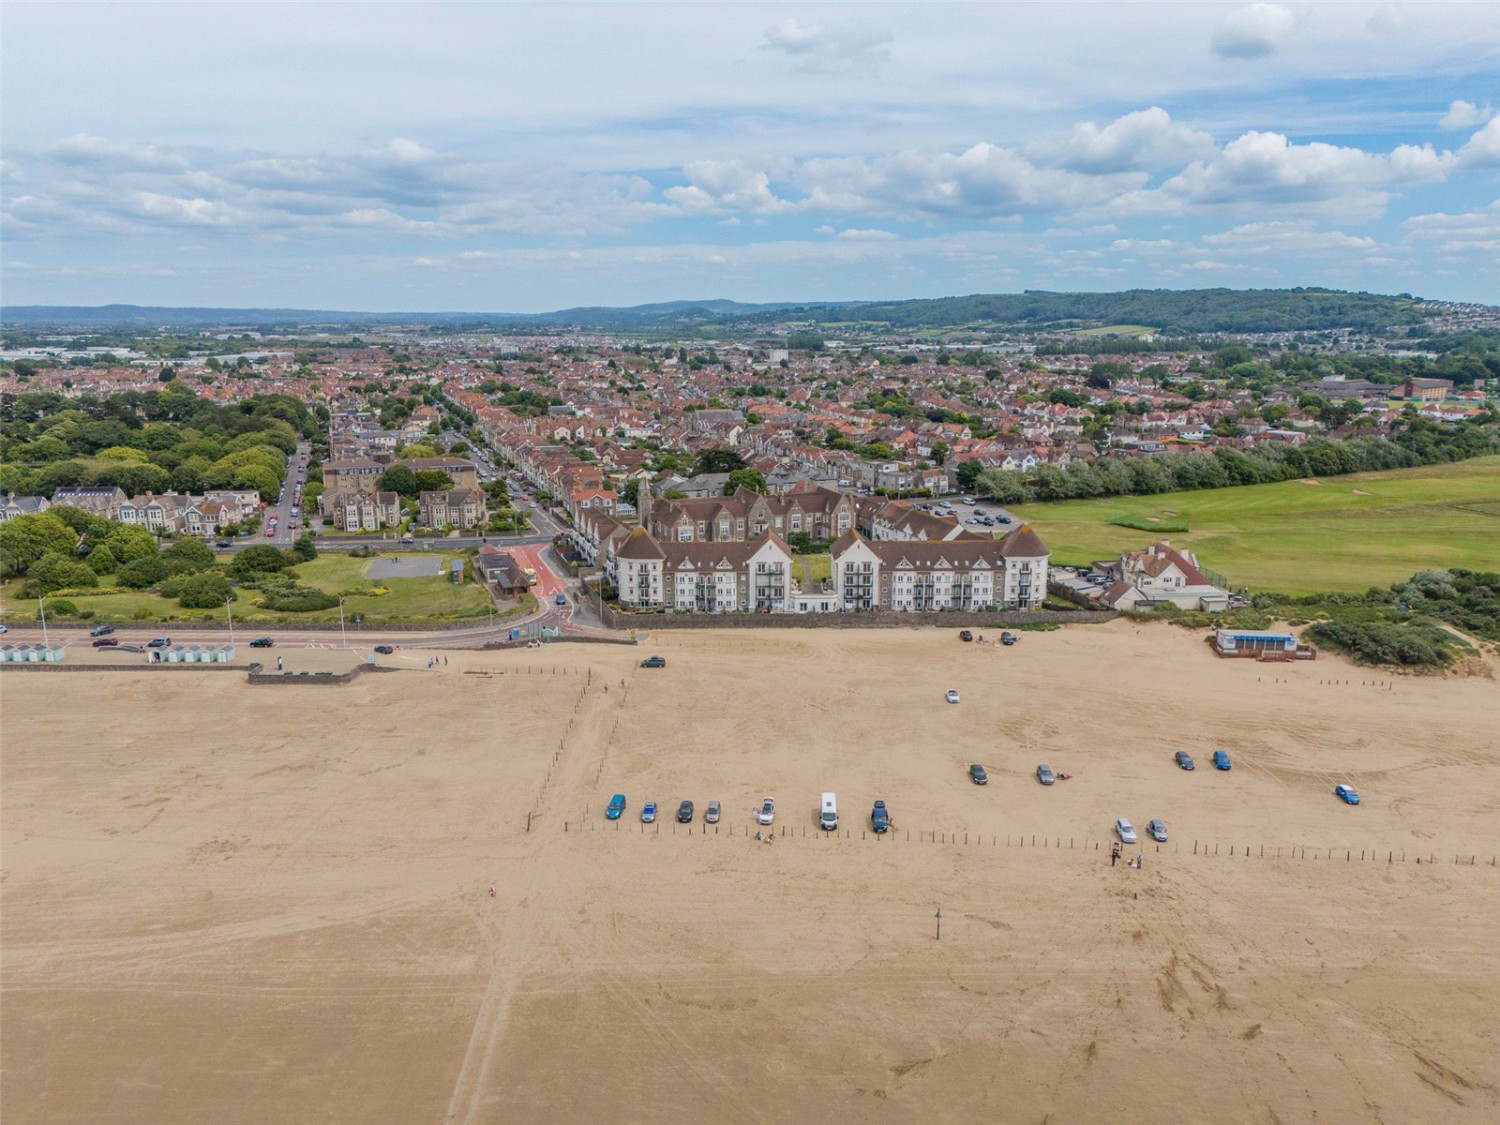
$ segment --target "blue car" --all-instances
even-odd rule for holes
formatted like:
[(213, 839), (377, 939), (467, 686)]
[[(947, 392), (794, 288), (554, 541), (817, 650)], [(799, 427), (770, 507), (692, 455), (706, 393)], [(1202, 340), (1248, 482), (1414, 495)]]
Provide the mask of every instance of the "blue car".
[(1228, 771), (1233, 767), (1229, 756), (1223, 749), (1216, 749), (1213, 754), (1213, 763), (1216, 769), (1224, 771)]
[(1350, 786), (1346, 784), (1338, 784), (1335, 789), (1335, 794), (1347, 804), (1352, 805), (1358, 805), (1360, 802), (1360, 798), (1357, 792)]
[(655, 823), (657, 812), (657, 804), (653, 800), (644, 804), (640, 816), (642, 823)]
[(611, 799), (606, 810), (606, 818), (612, 820), (617, 820), (621, 817), (626, 805), (626, 799), (624, 794), (615, 794)]

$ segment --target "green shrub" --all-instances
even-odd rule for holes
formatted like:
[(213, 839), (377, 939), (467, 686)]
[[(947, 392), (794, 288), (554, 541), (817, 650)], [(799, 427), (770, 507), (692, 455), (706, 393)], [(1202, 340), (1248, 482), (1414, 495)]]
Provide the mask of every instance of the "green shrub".
[(76, 603), (65, 599), (55, 599), (46, 603), (47, 612), (51, 615), (57, 617), (76, 617), (79, 612)]
[(120, 586), (131, 589), (146, 589), (165, 579), (168, 574), (168, 564), (156, 555), (126, 563), (117, 571), (117, 579)]
[(1314, 642), (1347, 654), (1358, 663), (1365, 664), (1425, 668), (1443, 667), (1454, 660), (1452, 636), (1440, 627), (1429, 622), (1414, 620), (1409, 622), (1352, 622), (1334, 621), (1313, 623), (1303, 635)]
[(1185, 522), (1164, 520), (1153, 521), (1143, 517), (1123, 514), (1118, 514), (1110, 517), (1106, 522), (1111, 525), (1156, 533), (1180, 533), (1190, 531), (1189, 525)]
[(216, 571), (206, 571), (183, 578), (178, 596), (179, 604), (185, 608), (215, 608), (224, 606), (231, 596), (229, 584), (226, 578)]
[(279, 584), (267, 591), (261, 603), (264, 608), (282, 612), (307, 612), (333, 608), (339, 605), (338, 597), (312, 587), (293, 584), (289, 586)]

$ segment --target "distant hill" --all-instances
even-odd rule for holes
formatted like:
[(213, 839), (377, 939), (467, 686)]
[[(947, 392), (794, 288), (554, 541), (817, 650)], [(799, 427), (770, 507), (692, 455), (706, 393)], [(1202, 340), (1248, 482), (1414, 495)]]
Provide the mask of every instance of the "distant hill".
[(721, 299), (701, 301), (675, 301), (619, 308), (583, 307), (533, 314), (461, 312), (364, 312), (278, 308), (169, 307), (116, 304), (101, 306), (7, 306), (0, 309), (0, 323), (9, 326), (150, 327), (193, 328), (235, 326), (256, 328), (365, 325), (500, 326), (513, 328), (528, 325), (630, 330), (692, 326), (707, 322), (718, 322), (802, 305), (791, 302), (754, 304)]
[(409, 325), (451, 329), (580, 330), (657, 333), (710, 331), (730, 337), (796, 328), (821, 330), (895, 332), (942, 328), (1043, 333), (1126, 324), (1148, 326), (1165, 335), (1317, 331), (1345, 328), (1373, 330), (1420, 323), (1428, 314), (1421, 301), (1406, 294), (1394, 296), (1301, 288), (1280, 290), (1135, 290), (1113, 293), (1058, 293), (1037, 291), (884, 302), (747, 304), (723, 299), (654, 303), (622, 308), (582, 307), (535, 314), (487, 313), (382, 313), (288, 309), (178, 308), (113, 305), (94, 307), (52, 306), (11, 306), (0, 309), (0, 325), (21, 326), (170, 328)]
[[(1149, 326), (1166, 335), (1311, 331), (1339, 328), (1377, 329), (1420, 323), (1426, 315), (1415, 298), (1319, 289), (1263, 290), (1206, 289), (1202, 290), (1133, 290), (1115, 293), (1054, 293), (1041, 291), (871, 303), (834, 308), (811, 306), (799, 310), (799, 321), (810, 326), (838, 325), (899, 332), (907, 329), (963, 328), (1044, 332), (1127, 324)], [(754, 314), (739, 321), (767, 320), (766, 314)]]

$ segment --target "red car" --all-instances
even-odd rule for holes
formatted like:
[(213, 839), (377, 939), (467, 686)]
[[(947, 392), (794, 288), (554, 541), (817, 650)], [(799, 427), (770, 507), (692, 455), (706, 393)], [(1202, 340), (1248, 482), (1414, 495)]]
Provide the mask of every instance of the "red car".
[(265, 536), (269, 538), (274, 537), (275, 533), (275, 527), (267, 527), (265, 532)]
[(91, 646), (97, 648), (118, 646), (120, 642), (117, 638), (110, 636), (106, 636), (94, 639)]

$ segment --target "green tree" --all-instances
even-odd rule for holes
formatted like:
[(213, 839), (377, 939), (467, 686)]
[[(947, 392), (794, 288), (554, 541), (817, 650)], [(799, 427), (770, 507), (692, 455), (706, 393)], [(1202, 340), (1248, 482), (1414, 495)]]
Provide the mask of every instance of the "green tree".
[(956, 470), (957, 483), (961, 491), (972, 493), (976, 488), (983, 470), (982, 464), (978, 460), (961, 461)]
[(392, 465), (381, 473), (376, 483), (376, 488), (381, 491), (395, 492), (404, 499), (410, 500), (416, 498), (418, 491), (416, 475), (410, 467), (403, 465)]
[(700, 475), (710, 473), (728, 473), (747, 467), (747, 462), (739, 453), (731, 449), (721, 447), (703, 450), (698, 456), (693, 467), (693, 475)]
[(768, 492), (769, 488), (764, 475), (760, 470), (749, 468), (743, 468), (730, 471), (723, 489), (723, 495), (731, 496), (742, 487), (758, 493), (764, 494)]
[(231, 598), (232, 594), (227, 578), (221, 573), (215, 570), (196, 573), (185, 579), (179, 594), (179, 604), (185, 608), (215, 608), (224, 606)]
[(70, 555), (74, 552), (77, 541), (74, 531), (56, 515), (47, 512), (33, 515), (24, 515), (0, 523), (0, 577), (8, 578), (27, 575), (30, 567), (44, 556), (52, 553)]
[(298, 537), (291, 552), (299, 562), (306, 562), (316, 560), (318, 553), (314, 537), (310, 531)]
[(266, 573), (278, 572), (294, 564), (296, 560), (283, 551), (269, 545), (258, 544), (240, 551), (234, 558), (232, 569), (235, 576), (242, 579), (254, 575)]
[(146, 589), (168, 578), (168, 566), (159, 556), (153, 555), (125, 563), (118, 568), (117, 579), (119, 586), (130, 589)]
[(947, 443), (942, 441), (933, 442), (931, 449), (931, 455), (932, 459), (937, 465), (942, 466), (951, 450)]
[(87, 563), (98, 576), (114, 572), (118, 565), (118, 561), (106, 543), (100, 543), (87, 555)]
[(98, 577), (92, 568), (69, 553), (54, 553), (46, 554), (31, 564), (28, 570), (28, 586), (46, 594), (56, 590), (93, 587), (98, 585)]
[(451, 475), (444, 471), (425, 469), (414, 472), (416, 493), (453, 490), (455, 483)]
[(169, 574), (197, 573), (214, 567), (216, 559), (212, 550), (205, 542), (192, 538), (183, 538), (162, 552), (162, 557), (168, 567)]

